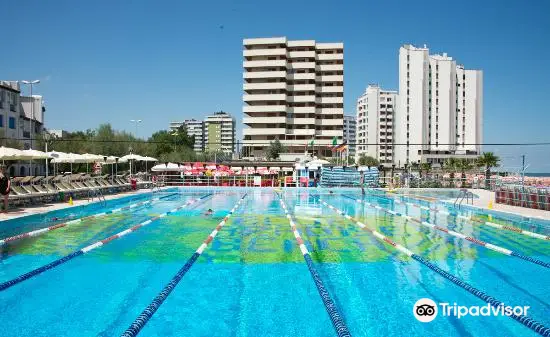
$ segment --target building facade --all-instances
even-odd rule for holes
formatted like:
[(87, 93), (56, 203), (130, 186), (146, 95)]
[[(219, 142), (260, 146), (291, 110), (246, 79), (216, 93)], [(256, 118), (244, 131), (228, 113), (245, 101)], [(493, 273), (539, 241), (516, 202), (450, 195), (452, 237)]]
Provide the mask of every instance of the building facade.
[(441, 55), (430, 55), (427, 46), (419, 48), (409, 45), (403, 45), (399, 52), (399, 103), (395, 121), (394, 163), (398, 165), (426, 162), (439, 166), (449, 157), (474, 159), (481, 151), (483, 107), (482, 72), (478, 70), (466, 70), (445, 53)]
[(193, 119), (185, 120), (183, 124), (185, 127), (187, 134), (194, 137), (194, 145), (193, 147), (195, 152), (200, 153), (205, 151), (204, 136), (205, 138), (205, 122)]
[[(0, 133), (3, 145), (28, 149), (33, 148), (39, 150), (45, 150), (36, 148), (36, 139), (42, 137), (42, 133), (44, 126), (44, 117), (45, 109), (42, 96), (38, 95), (28, 96), (21, 95), (21, 89), (20, 84), (16, 81), (0, 81)], [(32, 167), (29, 163), (20, 162), (15, 164), (10, 165), (10, 175), (23, 175), (32, 174), (39, 175), (45, 170), (44, 165), (33, 164)]]
[(288, 153), (303, 153), (308, 143), (313, 139), (315, 146), (311, 149), (316, 155), (331, 156), (330, 146), (334, 137), (338, 138), (340, 143), (343, 139), (343, 111), (344, 67), (343, 43), (319, 43), (313, 40), (290, 41), (285, 37), (246, 39), (243, 42), (243, 74), (244, 128), (243, 152), (245, 157), (263, 157), (266, 145), (278, 138), (286, 148)]
[(362, 154), (375, 158), (383, 165), (388, 167), (394, 164), (394, 148), (393, 144), (394, 136), (394, 121), (397, 110), (398, 95), (396, 91), (383, 90), (377, 85), (373, 85), (368, 86), (365, 92), (357, 99), (357, 142), (356, 161)]
[(216, 152), (220, 151), (229, 154), (233, 154), (235, 150), (236, 130), (236, 126), (235, 119), (228, 113), (221, 111), (213, 114), (214, 115), (207, 116), (204, 122), (204, 144), (206, 152)]
[(356, 117), (355, 115), (344, 115), (343, 122), (343, 140), (348, 144), (349, 156), (355, 156), (356, 150), (356, 141), (357, 143), (356, 132), (357, 128)]

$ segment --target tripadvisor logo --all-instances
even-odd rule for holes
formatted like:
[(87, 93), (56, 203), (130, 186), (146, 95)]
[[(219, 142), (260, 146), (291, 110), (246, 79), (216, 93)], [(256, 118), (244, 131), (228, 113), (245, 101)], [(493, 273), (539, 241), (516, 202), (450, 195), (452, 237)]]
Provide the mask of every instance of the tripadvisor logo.
[(432, 300), (427, 298), (422, 298), (415, 303), (413, 307), (413, 313), (416, 319), (421, 322), (425, 323), (433, 321), (437, 316), (438, 312), (438, 308), (436, 303)]
[(445, 317), (456, 317), (459, 319), (465, 316), (516, 316), (527, 315), (527, 311), (531, 308), (528, 306), (514, 306), (516, 307), (507, 306), (502, 303), (497, 306), (492, 306), (489, 304), (482, 306), (464, 306), (442, 302), (437, 305), (433, 300), (426, 298), (421, 298), (413, 305), (413, 313), (416, 319), (421, 322), (426, 323), (433, 321), (437, 316), (439, 311)]

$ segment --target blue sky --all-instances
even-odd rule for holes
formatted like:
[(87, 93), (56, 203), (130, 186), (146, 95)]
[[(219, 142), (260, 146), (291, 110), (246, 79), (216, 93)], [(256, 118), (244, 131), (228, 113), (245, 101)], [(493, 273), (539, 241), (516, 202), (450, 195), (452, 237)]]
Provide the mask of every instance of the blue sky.
[[(135, 118), (144, 120), (138, 131), (139, 136), (144, 137), (157, 130), (166, 128), (170, 120), (201, 118), (214, 111), (224, 110), (234, 114), (240, 123), (242, 112), (242, 39), (252, 37), (286, 36), (292, 39), (314, 39), (324, 42), (345, 42), (345, 112), (354, 113), (356, 99), (369, 83), (378, 83), (386, 88), (397, 89), (397, 59), (399, 46), (404, 43), (427, 44), (433, 52), (446, 52), (468, 68), (484, 70), (485, 143), (549, 141), (550, 107), (550, 44), (549, 1), (465, 1), (444, 3), (440, 1), (285, 1), (105, 1), (44, 1), (32, 0), (23, 2), (11, 1), (2, 4), (4, 49), (0, 56), (0, 78), (11, 80), (39, 78), (42, 82), (35, 91), (44, 95), (48, 108), (46, 115), (46, 127), (73, 130), (95, 128), (100, 122), (109, 122), (117, 129), (133, 130), (129, 120)], [(519, 153), (527, 152), (532, 171), (550, 171), (550, 147), (528, 148), (498, 146), (496, 150), (509, 166), (519, 165)]]

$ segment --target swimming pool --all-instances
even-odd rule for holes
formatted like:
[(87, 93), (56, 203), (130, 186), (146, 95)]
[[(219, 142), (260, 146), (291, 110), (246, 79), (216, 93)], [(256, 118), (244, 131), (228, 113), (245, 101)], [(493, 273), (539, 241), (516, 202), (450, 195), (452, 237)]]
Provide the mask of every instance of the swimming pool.
[[(483, 306), (485, 302), (419, 261), (406, 255), (358, 225), (362, 224), (409, 250), (460, 280), (509, 305), (530, 306), (527, 316), (550, 327), (550, 277), (548, 269), (542, 265), (550, 262), (550, 241), (485, 225), (466, 219), (473, 214), (464, 211), (457, 218), (453, 209), (441, 204), (432, 204), (428, 210), (397, 202), (390, 196), (367, 195), (363, 200), (358, 189), (337, 189), (334, 194), (322, 189), (217, 189), (184, 188), (127, 198), (101, 206), (64, 211), (0, 223), (0, 239), (53, 225), (52, 218), (80, 217), (131, 206), (127, 209), (84, 220), (31, 237), (9, 242), (1, 246), (0, 282), (6, 282), (89, 245), (182, 206), (187, 205), (88, 252), (0, 291), (0, 314), (4, 334), (8, 336), (120, 336), (154, 299), (220, 223), (219, 231), (171, 293), (141, 330), (141, 336), (336, 336), (335, 330), (295, 237), (295, 229), (312, 259), (314, 269), (352, 336), (382, 336), (395, 335), (418, 336), (467, 335), (538, 336), (535, 332), (509, 317), (445, 317), (440, 314), (430, 323), (418, 322), (413, 315), (413, 305), (421, 298), (467, 306)], [(513, 251), (525, 257), (510, 256), (465, 239), (447, 234), (445, 229)], [(418, 217), (424, 222), (445, 230), (439, 230), (414, 221)], [(513, 220), (502, 218), (493, 220), (512, 225)], [(223, 218), (233, 209), (233, 214), (224, 223)], [(207, 209), (213, 209), (213, 216), (204, 215)], [(289, 210), (288, 218), (282, 204)]]

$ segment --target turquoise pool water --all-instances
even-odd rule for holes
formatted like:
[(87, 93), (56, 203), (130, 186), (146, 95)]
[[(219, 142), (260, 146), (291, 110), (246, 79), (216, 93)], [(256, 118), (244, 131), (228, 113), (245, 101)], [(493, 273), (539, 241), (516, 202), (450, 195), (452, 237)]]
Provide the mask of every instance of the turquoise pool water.
[[(181, 189), (161, 193), (163, 198), (127, 211), (87, 220), (34, 237), (12, 242), (1, 246), (0, 282), (4, 282), (181, 205), (192, 199), (214, 193), (201, 201), (171, 214), (116, 240), (0, 292), (0, 318), (5, 336), (120, 336), (156, 296), (246, 191), (248, 196), (141, 332), (139, 336), (336, 336), (335, 332), (282, 209), (276, 191), (269, 189)], [(438, 317), (430, 323), (421, 323), (413, 316), (413, 306), (420, 297), (467, 306), (486, 304), (428, 268), (378, 240), (351, 221), (321, 205), (320, 198), (349, 214), (464, 281), (510, 305), (531, 306), (527, 315), (550, 327), (550, 275), (548, 269), (515, 257), (503, 255), (474, 244), (427, 228), (353, 201), (361, 198), (360, 190), (304, 190), (294, 189), (282, 191), (285, 202), (295, 217), (296, 225), (310, 253), (319, 274), (353, 336), (537, 336), (534, 332), (508, 317)], [(550, 263), (550, 242), (498, 229), (392, 202), (391, 198), (367, 195), (364, 200), (474, 237)], [(144, 194), (98, 205), (0, 223), (0, 238), (52, 225), (52, 218), (84, 216), (149, 200), (152, 195)], [(500, 218), (494, 220), (514, 224), (512, 219)], [(208, 208), (213, 210), (213, 216), (203, 215)], [(436, 205), (438, 209), (450, 211), (443, 205)]]

